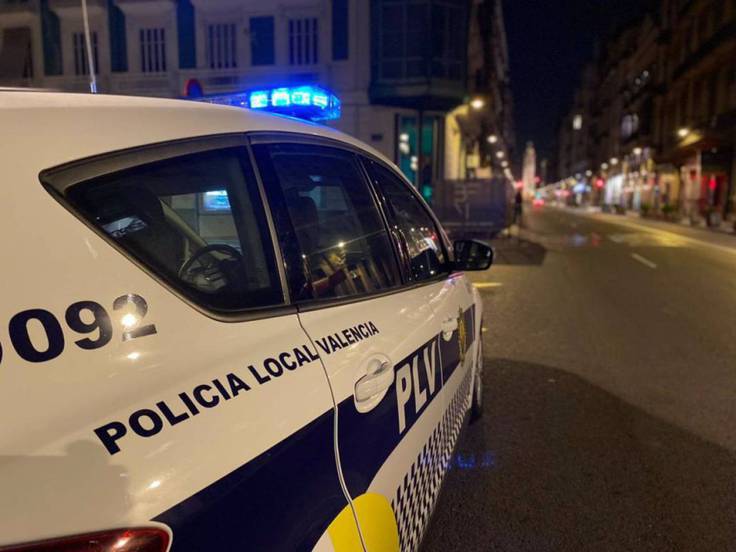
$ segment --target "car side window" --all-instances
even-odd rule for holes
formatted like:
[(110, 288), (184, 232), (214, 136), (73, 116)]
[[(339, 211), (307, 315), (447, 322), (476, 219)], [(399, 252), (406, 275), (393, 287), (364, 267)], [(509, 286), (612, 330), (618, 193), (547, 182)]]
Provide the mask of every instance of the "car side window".
[(246, 161), (247, 154), (243, 148), (229, 148), (180, 156), (125, 169), (74, 185), (66, 190), (66, 200), (86, 219), (137, 260), (193, 301), (207, 308), (227, 312), (282, 303), (283, 299), (270, 236), (256, 185)]
[(280, 201), (272, 201), (272, 205), (283, 205), (291, 230), (285, 229), (280, 216), (276, 215), (281, 240), (288, 240), (290, 235), (294, 236), (298, 245), (302, 270), (306, 274), (300, 289), (291, 289), (294, 299), (318, 299), (357, 296), (387, 290), (400, 284), (400, 277), (393, 247), (376, 202), (364, 177), (358, 159), (354, 154), (331, 147), (300, 144), (262, 144), (254, 147), (260, 173), (269, 194), (279, 193)]
[(366, 167), (374, 184), (385, 199), (392, 224), (396, 226), (406, 248), (410, 266), (411, 279), (416, 282), (429, 280), (449, 271), (447, 261), (440, 234), (430, 214), (408, 187), (408, 185), (390, 170), (377, 162), (370, 160), (364, 160)]

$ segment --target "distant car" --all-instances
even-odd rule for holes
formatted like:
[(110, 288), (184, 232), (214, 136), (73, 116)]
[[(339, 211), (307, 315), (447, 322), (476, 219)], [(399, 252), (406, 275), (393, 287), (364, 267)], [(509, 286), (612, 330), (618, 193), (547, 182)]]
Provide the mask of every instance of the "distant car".
[(449, 244), (433, 213), (388, 160), (353, 138), (316, 125), (240, 109), (184, 101), (28, 92), (0, 92), (4, 145), (0, 152), (3, 180), (2, 250), (4, 290), (0, 304), (0, 551), (98, 551), (355, 550), (416, 550), (425, 530), (459, 432), (469, 410), (478, 416), (482, 405), (481, 300), (462, 271), (489, 268), (492, 249), (473, 240)]

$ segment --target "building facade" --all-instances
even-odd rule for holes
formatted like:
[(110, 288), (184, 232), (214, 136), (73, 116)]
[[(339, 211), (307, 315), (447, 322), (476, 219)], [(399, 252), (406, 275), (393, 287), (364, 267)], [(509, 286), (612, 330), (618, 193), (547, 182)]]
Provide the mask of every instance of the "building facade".
[[(636, 23), (620, 30), (605, 44), (583, 76), (572, 107), (561, 125), (558, 138), (559, 178), (564, 187), (582, 179), (592, 191), (590, 200), (609, 208), (638, 210), (688, 219), (693, 222), (720, 225), (723, 220), (734, 220), (736, 198), (736, 0), (661, 0)], [(573, 145), (587, 141), (589, 146), (581, 150)], [(581, 127), (576, 129), (575, 118), (582, 115)], [(593, 98), (590, 102), (580, 101), (583, 97)]]
[[(447, 121), (450, 111), (467, 104), (470, 80), (468, 68), (470, 24), (503, 26), (499, 0), (280, 0), (268, 3), (251, 0), (87, 0), (92, 58), (99, 93), (173, 97), (187, 97), (234, 92), (266, 86), (314, 84), (332, 89), (342, 101), (342, 117), (330, 124), (369, 143), (395, 162), (430, 201), (434, 184), (457, 170), (459, 157), (466, 158), (467, 143), (447, 145)], [(25, 86), (83, 92), (89, 90), (89, 60), (84, 33), (80, 0), (0, 0), (0, 86)], [(483, 74), (478, 88), (500, 96), (491, 102), (499, 117), (511, 118), (502, 106), (504, 89), (494, 90), (494, 79), (508, 80), (506, 50), (498, 54), (498, 36), (492, 45), (480, 43), (480, 66), (472, 69)], [(501, 55), (504, 59), (490, 70), (485, 65), (497, 62), (489, 55)], [(501, 130), (504, 140), (511, 140), (507, 130)]]
[(510, 166), (514, 151), (513, 103), (511, 99), (509, 61), (502, 4), (501, 0), (474, 0), (470, 7), (467, 71), (468, 102), (460, 105), (451, 111), (446, 119), (446, 153), (445, 178), (455, 180), (492, 177), (500, 174), (512, 179)]

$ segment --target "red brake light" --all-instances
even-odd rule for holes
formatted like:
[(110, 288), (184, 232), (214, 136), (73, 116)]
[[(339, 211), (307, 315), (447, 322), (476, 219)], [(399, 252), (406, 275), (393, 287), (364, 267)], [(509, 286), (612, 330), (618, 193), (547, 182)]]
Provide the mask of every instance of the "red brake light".
[(25, 544), (0, 547), (0, 552), (165, 552), (168, 547), (170, 538), (166, 531), (156, 528), (137, 528), (135, 529), (121, 529), (41, 541)]

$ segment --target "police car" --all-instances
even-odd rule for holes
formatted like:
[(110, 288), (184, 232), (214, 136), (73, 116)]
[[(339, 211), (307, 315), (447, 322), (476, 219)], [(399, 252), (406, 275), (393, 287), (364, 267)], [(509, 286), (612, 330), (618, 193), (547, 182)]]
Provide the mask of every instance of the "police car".
[[(0, 551), (129, 552), (258, 550), (373, 551), (415, 550), (420, 544), (466, 414), (481, 409), (481, 301), (463, 271), (489, 268), (492, 249), (473, 240), (449, 243), (435, 217), (390, 161), (357, 140), (317, 124), (246, 109), (177, 100), (0, 91), (2, 191), (2, 289), (0, 318)], [(319, 91), (260, 91), (263, 105), (309, 105), (319, 112), (336, 106)]]

